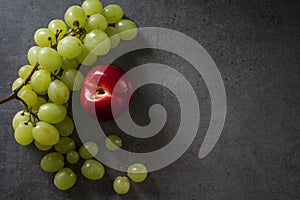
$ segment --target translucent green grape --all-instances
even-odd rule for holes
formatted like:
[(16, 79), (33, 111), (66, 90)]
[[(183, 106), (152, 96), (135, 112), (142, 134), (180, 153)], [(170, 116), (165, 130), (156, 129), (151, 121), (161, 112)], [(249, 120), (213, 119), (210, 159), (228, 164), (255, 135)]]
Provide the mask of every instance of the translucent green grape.
[(27, 57), (30, 64), (33, 66), (36, 64), (37, 60), (37, 56), (41, 47), (37, 46), (34, 46), (29, 49)]
[(78, 62), (82, 63), (83, 65), (87, 65), (87, 66), (91, 65), (95, 63), (97, 59), (97, 56), (90, 53), (89, 49), (88, 51), (87, 49), (84, 44), (83, 46), (83, 50), (79, 56), (77, 58)]
[(35, 71), (31, 78), (30, 85), (33, 90), (37, 93), (42, 95), (46, 94), (50, 83), (51, 83), (51, 76), (50, 72), (42, 69), (40, 70)]
[(14, 137), (17, 143), (21, 145), (29, 145), (33, 140), (32, 131), (33, 127), (31, 123), (27, 124), (23, 123), (19, 123), (19, 124), (16, 128), (14, 133)]
[(33, 67), (30, 65), (25, 65), (23, 66), (19, 69), (18, 74), (21, 79), (25, 79), (27, 76), (31, 71)]
[(67, 102), (68, 102), (70, 95), (69, 89), (68, 88), (62, 81), (58, 80), (54, 80), (49, 84), (48, 91), (48, 96), (51, 101), (58, 104), (63, 104)]
[(107, 149), (111, 151), (114, 151), (120, 149), (122, 146), (122, 142), (121, 138), (115, 135), (109, 135), (106, 139), (105, 144)]
[(74, 28), (79, 27), (83, 27), (85, 25), (87, 17), (85, 11), (79, 6), (71, 6), (66, 12), (64, 16), (65, 21), (69, 27)]
[(54, 146), (55, 150), (59, 153), (64, 154), (69, 153), (67, 152), (71, 151), (75, 150), (76, 147), (75, 142), (72, 138), (68, 137), (61, 137), (58, 143)]
[(86, 15), (90, 16), (94, 14), (100, 14), (102, 12), (102, 8), (103, 8), (101, 3), (100, 1), (90, 0), (85, 0), (82, 4), (82, 8), (83, 8), (86, 14)]
[(41, 105), (39, 109), (37, 114), (40, 120), (53, 124), (59, 123), (63, 121), (65, 119), (67, 111), (65, 107), (63, 105), (52, 103), (46, 103), (42, 105)]
[(114, 181), (113, 184), (114, 191), (118, 194), (124, 195), (125, 194), (129, 191), (130, 187), (130, 183), (127, 177), (118, 176)]
[(62, 74), (61, 79), (69, 89), (69, 90), (74, 91), (80, 90), (82, 86), (84, 79), (84, 78), (83, 74), (79, 71), (75, 69), (66, 69)]
[(34, 144), (36, 147), (38, 149), (42, 151), (47, 151), (49, 150), (54, 146), (50, 145), (43, 145), (39, 143), (35, 140), (34, 139)]
[(101, 14), (94, 14), (90, 16), (87, 21), (85, 25), (85, 28), (87, 32), (89, 32), (96, 29), (104, 31), (104, 29), (105, 31), (108, 25), (108, 23), (105, 17)]
[(127, 174), (130, 179), (135, 182), (141, 182), (145, 180), (147, 176), (147, 169), (143, 164), (139, 163), (135, 163), (131, 165), (130, 165), (128, 169)]
[(48, 29), (54, 33), (55, 34), (57, 34), (59, 31), (60, 33), (58, 36), (58, 40), (62, 39), (62, 38), (67, 32), (67, 27), (65, 23), (63, 23), (65, 22), (59, 19), (54, 19), (56, 20), (52, 20), (48, 25)]
[(122, 20), (115, 24), (115, 27), (120, 34), (120, 38), (123, 40), (130, 40), (134, 39), (137, 35), (138, 31), (136, 24), (132, 21), (127, 19), (122, 19)]
[(73, 121), (70, 117), (66, 116), (64, 120), (61, 122), (54, 125), (57, 129), (58, 130), (60, 135), (63, 136), (68, 136), (72, 134), (74, 129), (74, 123)]
[(106, 33), (100, 30), (93, 30), (86, 35), (84, 40), (84, 44), (88, 51), (95, 55), (104, 55), (108, 53), (110, 49), (110, 40), (106, 34)]
[(91, 180), (99, 180), (103, 177), (105, 173), (105, 169), (103, 165), (99, 162), (95, 160), (89, 159), (84, 162), (81, 168), (81, 172), (84, 177)]
[(39, 45), (41, 47), (50, 47), (52, 43), (53, 45), (55, 42), (55, 34), (53, 32), (46, 28), (41, 28), (37, 30), (34, 35), (34, 40), (38, 46)]
[(56, 172), (63, 168), (64, 166), (64, 158), (61, 154), (56, 152), (52, 152), (44, 156), (41, 160), (40, 165), (43, 170), (47, 172)]
[(12, 123), (13, 129), (16, 129), (19, 124), (22, 123), (30, 121), (30, 113), (24, 111), (20, 111), (16, 113), (13, 118)]
[(68, 168), (64, 168), (57, 172), (54, 178), (54, 184), (57, 188), (61, 190), (65, 190), (70, 189), (76, 182), (77, 178), (76, 174), (70, 169)]
[(85, 143), (80, 147), (79, 152), (80, 156), (84, 159), (90, 159), (96, 156), (98, 152), (98, 145), (94, 142), (90, 141)]
[(107, 30), (106, 28), (105, 32), (110, 39), (111, 49), (115, 48), (116, 47), (117, 47), (120, 42), (120, 37), (118, 33), (117, 29), (116, 29), (113, 27), (107, 27)]
[(24, 103), (28, 104), (26, 105), (32, 108), (33, 107), (37, 104), (38, 100), (38, 96), (37, 95), (34, 91), (30, 90), (23, 90), (18, 96), (24, 101), (26, 102)]
[(74, 59), (70, 59), (62, 58), (62, 69), (66, 70), (69, 69), (77, 69), (80, 63), (76, 58)]
[(45, 104), (46, 103), (48, 102), (42, 97), (38, 97), (38, 101), (36, 105), (32, 108), (32, 111), (37, 113), (41, 105)]
[(57, 51), (59, 54), (61, 56), (68, 59), (72, 59), (76, 57), (81, 54), (82, 49), (82, 45), (81, 40), (75, 37), (71, 36), (67, 36), (60, 40), (57, 47)]
[(59, 134), (56, 128), (48, 123), (42, 121), (38, 121), (35, 127), (33, 127), (32, 132), (33, 138), (39, 143), (43, 145), (49, 145), (47, 146), (54, 145), (59, 141)]
[[(19, 78), (15, 80), (12, 85), (12, 92), (18, 88), (19, 86), (23, 84), (24, 80), (20, 78)], [(31, 86), (28, 84), (24, 86), (20, 89), (22, 90), (19, 90), (18, 95), (19, 96), (22, 91), (27, 90), (32, 90)]]
[(39, 63), (40, 64), (42, 69), (44, 69), (49, 72), (53, 72), (57, 70), (61, 67), (62, 63), (62, 60), (59, 54), (53, 49), (49, 47), (45, 47), (40, 49), (38, 55), (37, 54), (37, 59)]
[(122, 19), (123, 15), (123, 10), (119, 5), (115, 4), (109, 4), (111, 5), (107, 5), (103, 10), (103, 14), (107, 20), (109, 24), (113, 24), (116, 23)]
[(76, 151), (70, 151), (68, 152), (66, 157), (68, 162), (72, 164), (74, 164), (78, 162), (80, 158), (79, 153)]

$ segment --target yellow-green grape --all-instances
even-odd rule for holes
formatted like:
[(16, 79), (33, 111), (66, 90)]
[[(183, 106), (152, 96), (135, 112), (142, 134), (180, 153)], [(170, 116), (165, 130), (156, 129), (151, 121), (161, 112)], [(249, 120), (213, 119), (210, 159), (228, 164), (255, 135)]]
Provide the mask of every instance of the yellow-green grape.
[(103, 8), (101, 3), (100, 1), (90, 0), (86, 0), (82, 3), (82, 7), (85, 12), (87, 16), (91, 16), (91, 15), (99, 13), (99, 15), (102, 11), (102, 7)]
[(89, 32), (96, 29), (104, 31), (108, 26), (108, 23), (105, 17), (101, 14), (94, 14), (90, 16), (87, 21), (85, 25), (85, 28), (87, 32)]
[(32, 109), (33, 112), (37, 113), (41, 105), (45, 104), (46, 103), (48, 102), (42, 97), (38, 97), (38, 102), (37, 103)]
[(54, 146), (50, 145), (43, 145), (39, 143), (35, 140), (34, 139), (34, 144), (38, 150), (39, 149), (41, 151), (47, 151), (49, 150)]
[(42, 105), (41, 105), (39, 109), (37, 114), (39, 119), (46, 122), (53, 124), (55, 124), (61, 122), (65, 119), (67, 111), (65, 107), (63, 105), (52, 103), (46, 103)]
[(99, 162), (95, 160), (89, 159), (84, 162), (81, 168), (81, 172), (84, 177), (91, 180), (99, 180), (103, 177), (105, 173), (105, 169), (103, 165)]
[(29, 145), (33, 140), (32, 131), (33, 127), (31, 123), (20, 123), (15, 130), (14, 135), (14, 137), (17, 143), (24, 146), (27, 145)]
[(89, 49), (88, 51), (87, 48), (86, 49), (85, 45), (83, 45), (83, 49), (80, 55), (75, 59), (79, 60), (77, 61), (84, 65), (88, 66), (94, 64), (96, 62), (97, 58), (97, 56), (90, 53)]
[(60, 40), (67, 32), (67, 27), (65, 23), (63, 23), (65, 22), (59, 19), (54, 19), (56, 20), (52, 20), (48, 25), (48, 29), (54, 33), (54, 34), (58, 34), (56, 33), (60, 32), (58, 36), (58, 40)]
[(61, 56), (68, 59), (72, 59), (76, 57), (81, 54), (82, 49), (82, 45), (81, 40), (76, 37), (70, 36), (66, 36), (66, 37), (59, 41), (57, 47), (57, 51), (59, 54)]
[(37, 95), (34, 91), (30, 90), (25, 90), (21, 92), (20, 95), (18, 95), (27, 105), (28, 106), (32, 108), (33, 107), (37, 104), (38, 100), (38, 96)]
[(66, 69), (62, 74), (61, 79), (69, 89), (69, 90), (74, 91), (80, 90), (82, 86), (84, 79), (84, 78), (83, 74), (79, 71), (75, 69)]
[(59, 153), (55, 152), (53, 152), (44, 156), (41, 160), (40, 165), (43, 170), (47, 172), (56, 172), (63, 168), (64, 166), (64, 156)]
[(76, 146), (75, 142), (72, 138), (68, 137), (61, 137), (58, 143), (54, 146), (55, 150), (59, 153), (64, 154), (69, 153), (67, 152), (71, 151), (75, 150)]
[(122, 142), (121, 138), (115, 135), (109, 135), (106, 139), (105, 144), (107, 149), (111, 151), (114, 151), (120, 149), (122, 146)]
[(40, 49), (38, 54), (37, 59), (42, 69), (43, 69), (49, 72), (53, 72), (57, 70), (61, 67), (62, 63), (62, 60), (59, 54), (53, 49), (49, 47), (45, 47)]
[(20, 111), (16, 113), (13, 118), (12, 123), (13, 129), (16, 129), (18, 125), (25, 122), (29, 122), (30, 120), (30, 113), (28, 112), (22, 111)]
[(51, 83), (51, 76), (50, 72), (49, 72), (45, 70), (41, 69), (42, 70), (35, 71), (31, 78), (30, 85), (33, 90), (37, 93), (42, 95), (46, 94), (50, 83)]
[(127, 174), (130, 179), (135, 182), (141, 182), (145, 180), (147, 176), (147, 169), (143, 164), (139, 163), (135, 163), (131, 165), (130, 165), (128, 169)]
[(43, 47), (50, 47), (52, 43), (53, 45), (55, 42), (55, 36), (53, 32), (46, 28), (41, 28), (37, 30), (34, 35), (34, 40), (38, 46)]
[(68, 88), (62, 81), (58, 80), (54, 80), (49, 84), (48, 91), (48, 96), (51, 101), (58, 104), (63, 104), (67, 102), (68, 102), (70, 95), (69, 89)]
[(70, 117), (66, 116), (64, 120), (61, 122), (54, 125), (57, 129), (58, 130), (60, 135), (63, 136), (69, 136), (73, 133), (74, 127), (74, 123), (72, 119)]
[(87, 17), (85, 11), (79, 6), (71, 6), (66, 12), (64, 16), (65, 21), (69, 27), (73, 28), (82, 27), (85, 25)]
[(76, 58), (74, 59), (70, 59), (62, 58), (62, 69), (66, 70), (69, 69), (77, 69), (80, 63)]
[(132, 21), (127, 19), (122, 19), (122, 20), (115, 24), (115, 27), (119, 33), (122, 40), (130, 40), (134, 39), (137, 35), (138, 31), (136, 24)]
[(79, 153), (76, 151), (69, 151), (67, 154), (66, 159), (67, 157), (67, 161), (71, 164), (74, 164), (78, 162), (80, 158)]
[(30, 65), (25, 65), (23, 66), (19, 69), (18, 74), (21, 79), (25, 79), (27, 76), (31, 71), (33, 67)]
[(41, 47), (37, 46), (34, 46), (29, 49), (27, 57), (30, 64), (33, 66), (36, 64), (37, 60), (37, 56)]
[(111, 49), (115, 48), (116, 47), (117, 47), (120, 42), (120, 37), (118, 33), (117, 29), (116, 29), (113, 27), (107, 27), (107, 30), (106, 28), (105, 32), (110, 39)]
[(98, 56), (99, 55), (104, 55), (108, 53), (110, 49), (110, 40), (106, 34), (106, 33), (100, 30), (93, 30), (86, 35), (84, 40), (84, 44), (88, 51), (89, 51), (93, 54)]
[(123, 15), (123, 10), (119, 5), (115, 4), (109, 4), (111, 5), (107, 5), (103, 10), (103, 14), (107, 20), (109, 24), (113, 24), (118, 22), (118, 21), (122, 19)]
[(85, 143), (80, 147), (79, 152), (80, 156), (84, 159), (90, 159), (96, 156), (98, 152), (98, 145), (94, 142), (90, 141)]
[(47, 146), (55, 145), (59, 140), (59, 134), (56, 128), (48, 123), (42, 121), (38, 121), (35, 127), (33, 127), (32, 132), (33, 137), (39, 144), (44, 145), (49, 145)]
[(66, 190), (71, 188), (76, 182), (77, 178), (76, 174), (70, 169), (68, 168), (64, 168), (57, 172), (54, 178), (54, 184), (58, 189), (62, 190)]
[(130, 187), (130, 183), (127, 177), (118, 176), (114, 181), (113, 184), (114, 191), (118, 194), (123, 195), (127, 193), (129, 191)]
[[(16, 90), (19, 86), (23, 84), (24, 80), (20, 78), (18, 78), (13, 82), (12, 87), (12, 91), (13, 93), (15, 89)], [(27, 90), (32, 90), (31, 86), (29, 85), (31, 84), (28, 84), (24, 86), (20, 89), (22, 90), (19, 90), (18, 95), (19, 96), (22, 91)]]

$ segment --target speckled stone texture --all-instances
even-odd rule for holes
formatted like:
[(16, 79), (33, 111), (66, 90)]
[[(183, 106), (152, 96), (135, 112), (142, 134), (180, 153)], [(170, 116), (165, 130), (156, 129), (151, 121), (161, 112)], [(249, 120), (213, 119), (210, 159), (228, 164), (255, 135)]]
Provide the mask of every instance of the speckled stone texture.
[[(53, 184), (53, 174), (43, 172), (39, 166), (40, 159), (46, 153), (38, 152), (33, 145), (21, 147), (14, 141), (11, 120), (13, 116), (22, 106), (15, 100), (0, 106), (0, 200), (69, 199), (125, 199), (199, 200), (226, 199), (230, 200), (245, 199), (249, 200), (260, 199), (266, 200), (281, 199), (295, 200), (300, 198), (300, 79), (300, 2), (296, 0), (213, 1), (201, 0), (139, 0), (115, 1), (103, 0), (104, 5), (114, 2), (122, 6), (127, 17), (131, 18), (141, 27), (152, 26), (169, 28), (185, 33), (200, 43), (210, 54), (219, 68), (225, 83), (228, 103), (228, 109), (225, 127), (217, 144), (211, 153), (201, 160), (196, 157), (208, 126), (210, 115), (210, 98), (203, 80), (185, 60), (169, 53), (152, 50), (146, 50), (130, 53), (119, 58), (116, 62), (127, 70), (135, 65), (155, 61), (170, 65), (188, 77), (200, 100), (201, 120), (199, 131), (195, 141), (184, 155), (171, 165), (159, 171), (151, 173), (144, 183), (132, 185), (131, 191), (125, 196), (117, 196), (112, 189), (113, 178), (122, 173), (107, 168), (107, 173), (101, 181), (89, 181), (80, 176), (75, 187), (68, 191), (58, 191)], [(69, 6), (76, 4), (80, 5), (82, 1), (76, 0), (63, 1), (59, 0), (2, 0), (0, 6), (0, 44), (1, 76), (0, 93), (2, 97), (10, 92), (11, 84), (16, 77), (18, 68), (27, 63), (27, 51), (34, 44), (33, 35), (36, 29), (47, 26), (50, 20), (63, 17), (64, 13)], [(125, 148), (135, 151), (152, 151), (168, 143), (177, 129), (179, 117), (178, 104), (172, 93), (166, 89), (154, 85), (144, 87), (138, 90), (131, 109), (133, 118), (138, 124), (148, 124), (147, 114), (149, 106), (154, 103), (162, 103), (170, 113), (166, 127), (156, 136), (147, 140), (134, 140), (123, 133), (111, 122), (105, 128), (124, 137)]]

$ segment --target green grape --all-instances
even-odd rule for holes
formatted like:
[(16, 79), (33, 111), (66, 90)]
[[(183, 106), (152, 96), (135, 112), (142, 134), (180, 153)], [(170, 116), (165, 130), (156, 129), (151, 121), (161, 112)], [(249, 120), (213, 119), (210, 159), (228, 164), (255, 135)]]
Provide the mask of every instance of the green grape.
[(63, 104), (67, 102), (68, 102), (70, 95), (69, 89), (68, 88), (62, 81), (58, 80), (54, 80), (49, 84), (48, 91), (48, 96), (51, 101), (58, 104)]
[(46, 103), (48, 102), (42, 97), (38, 97), (38, 101), (36, 105), (32, 108), (32, 111), (37, 113), (41, 105), (45, 104)]
[(139, 163), (135, 163), (131, 165), (130, 165), (128, 169), (127, 174), (130, 179), (135, 182), (141, 182), (145, 180), (147, 176), (147, 169), (143, 164)]
[(37, 60), (37, 56), (41, 47), (37, 46), (34, 46), (29, 49), (27, 57), (29, 62), (32, 66), (36, 64)]
[(95, 63), (97, 59), (97, 56), (90, 53), (89, 49), (88, 51), (87, 49), (84, 44), (83, 46), (83, 50), (79, 56), (77, 58), (78, 62), (82, 63), (83, 65), (87, 65), (87, 66), (91, 65)]
[(20, 123), (15, 130), (14, 135), (14, 137), (17, 143), (21, 145), (29, 145), (33, 140), (32, 131), (33, 127), (32, 124), (30, 124)]
[(114, 151), (120, 149), (122, 146), (122, 142), (121, 138), (115, 135), (111, 135), (107, 137), (105, 143), (107, 149), (111, 151)]
[(53, 45), (55, 42), (55, 36), (53, 32), (46, 28), (41, 28), (37, 30), (34, 35), (34, 39), (37, 45), (39, 45), (41, 47), (50, 47), (52, 43)]
[(70, 117), (66, 116), (64, 120), (61, 122), (54, 125), (57, 129), (58, 130), (60, 135), (63, 136), (68, 136), (72, 134), (74, 129), (74, 123), (73, 121)]
[(69, 90), (74, 91), (80, 90), (82, 86), (84, 79), (84, 78), (83, 74), (79, 71), (75, 69), (66, 69), (62, 74), (61, 79), (69, 89)]
[(32, 108), (33, 107), (38, 103), (38, 97), (36, 93), (34, 91), (30, 90), (25, 90), (21, 92), (20, 95), (18, 95), (27, 105), (28, 106)]
[(51, 152), (53, 153), (46, 154), (41, 160), (40, 165), (43, 170), (47, 172), (56, 172), (63, 168), (64, 166), (64, 156), (59, 153), (55, 152)]
[(33, 90), (37, 93), (42, 95), (46, 94), (50, 83), (51, 83), (51, 76), (50, 72), (49, 72), (45, 70), (41, 69), (42, 70), (35, 71), (31, 78), (30, 85)]
[(129, 191), (130, 187), (130, 183), (127, 177), (123, 177), (119, 176), (114, 180), (113, 185), (113, 187), (114, 189), (117, 194), (121, 194), (121, 195), (125, 194)]
[(55, 34), (57, 34), (59, 31), (60, 33), (58, 36), (58, 40), (62, 39), (63, 37), (67, 32), (67, 27), (65, 23), (63, 23), (65, 22), (59, 19), (54, 19), (56, 20), (52, 20), (48, 25), (48, 29), (51, 31)]
[(103, 14), (107, 20), (109, 24), (113, 24), (118, 22), (118, 21), (122, 19), (123, 15), (123, 10), (119, 5), (115, 4), (109, 4), (111, 5), (107, 5), (103, 10)]
[(89, 52), (90, 51), (92, 54), (97, 55), (104, 55), (108, 53), (110, 49), (110, 41), (106, 33), (100, 30), (93, 30), (86, 35), (84, 41), (85, 46)]
[(53, 49), (49, 47), (43, 47), (45, 48), (41, 48), (38, 54), (37, 59), (39, 63), (41, 66), (41, 68), (47, 70), (45, 71), (53, 72), (57, 70), (61, 67), (62, 63), (62, 60), (59, 54)]
[(71, 164), (74, 164), (78, 162), (80, 157), (78, 152), (76, 151), (69, 151), (67, 154), (66, 159), (67, 157), (67, 161)]
[(56, 128), (48, 123), (42, 121), (38, 121), (40, 122), (37, 122), (35, 127), (33, 127), (32, 132), (33, 137), (36, 141), (42, 145), (46, 145), (50, 146), (51, 145), (55, 145), (59, 140), (59, 134)]
[(12, 123), (13, 129), (16, 129), (17, 128), (19, 124), (30, 121), (30, 113), (28, 112), (22, 111), (20, 111), (16, 113), (13, 118)]
[(85, 28), (87, 32), (89, 32), (96, 29), (104, 31), (107, 28), (108, 24), (108, 23), (105, 17), (101, 14), (94, 14), (90, 16), (87, 21), (85, 25)]
[(91, 180), (99, 180), (103, 177), (105, 173), (105, 169), (103, 165), (99, 162), (95, 160), (89, 159), (84, 162), (81, 168), (81, 172), (84, 177)]
[(71, 188), (76, 182), (77, 178), (76, 174), (70, 169), (68, 168), (64, 168), (57, 172), (54, 178), (54, 184), (58, 189), (62, 190), (66, 190)]
[(130, 40), (134, 39), (137, 35), (138, 31), (136, 24), (132, 21), (127, 19), (124, 19), (115, 24), (115, 27), (120, 34), (120, 38), (123, 40)]
[(91, 15), (99, 13), (99, 15), (102, 11), (102, 5), (100, 1), (90, 0), (86, 0), (82, 3), (82, 7), (85, 12), (87, 16), (91, 16)]
[(30, 65), (25, 65), (23, 66), (19, 69), (18, 74), (21, 79), (25, 79), (27, 76), (31, 71), (33, 67)]
[[(19, 86), (23, 84), (24, 80), (20, 78), (19, 78), (15, 80), (12, 85), (12, 92), (18, 88)], [(20, 89), (22, 90), (19, 90), (18, 95), (18, 96), (20, 95), (22, 91), (28, 90), (32, 90), (31, 86), (28, 84), (24, 86)]]
[(83, 27), (86, 22), (87, 17), (84, 10), (79, 6), (71, 6), (66, 12), (64, 16), (65, 21), (69, 27), (73, 28), (82, 27)]
[(98, 148), (97, 144), (94, 142), (90, 141), (85, 143), (80, 147), (79, 152), (80, 156), (84, 159), (90, 159), (96, 156), (98, 152), (99, 149)]
[(57, 104), (53, 103), (46, 103), (42, 105), (41, 105), (38, 111), (38, 118), (43, 121), (53, 124), (55, 124), (61, 122), (65, 119), (67, 111), (65, 107), (62, 105)]
[(66, 70), (69, 69), (77, 69), (80, 63), (77, 59), (70, 59), (62, 58), (62, 69)]
[(116, 29), (113, 27), (107, 27), (107, 30), (106, 28), (105, 32), (110, 39), (111, 46), (111, 50), (112, 49), (118, 46), (118, 45), (120, 41), (120, 37), (118, 33), (117, 29)]
[(68, 36), (59, 41), (57, 48), (57, 51), (59, 54), (61, 56), (68, 59), (72, 59), (76, 57), (81, 53), (82, 49), (82, 45), (81, 40), (75, 37), (71, 36)]
[(59, 153), (64, 154), (69, 153), (67, 152), (71, 151), (75, 150), (76, 147), (75, 142), (72, 138), (68, 137), (61, 137), (58, 143), (54, 146), (55, 150)]
[(34, 144), (36, 147), (38, 149), (42, 151), (47, 151), (49, 150), (54, 146), (50, 145), (43, 145), (39, 143), (35, 140), (34, 139)]

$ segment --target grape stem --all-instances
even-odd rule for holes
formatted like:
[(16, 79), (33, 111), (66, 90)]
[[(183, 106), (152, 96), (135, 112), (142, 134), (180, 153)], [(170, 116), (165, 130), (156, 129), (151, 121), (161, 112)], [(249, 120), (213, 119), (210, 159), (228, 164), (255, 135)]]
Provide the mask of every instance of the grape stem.
[(39, 64), (37, 61), (36, 63), (30, 72), (26, 77), (23, 83), (14, 90), (11, 94), (4, 98), (0, 99), (0, 104), (2, 104), (9, 101), (13, 99), (16, 99), (20, 101), (28, 108), (28, 106), (26, 102), (22, 99), (17, 96), (18, 92), (29, 82), (31, 77), (36, 70), (38, 68)]

